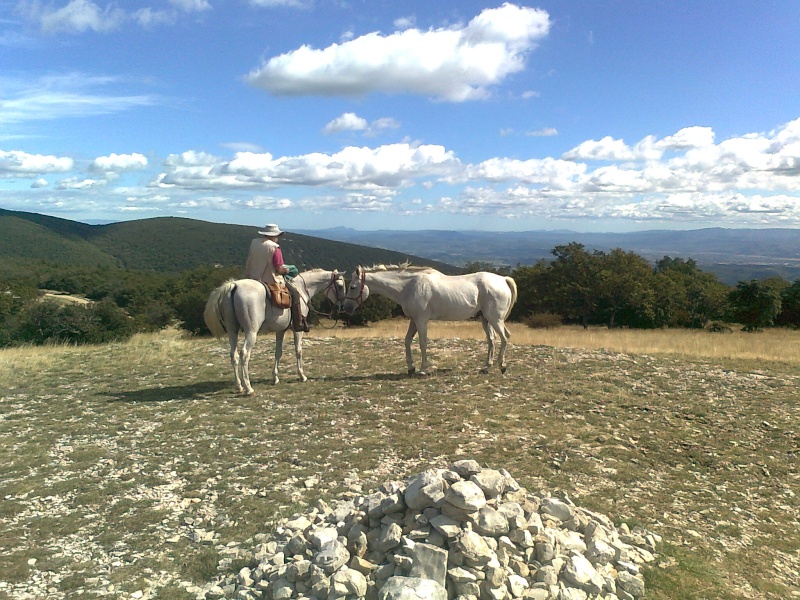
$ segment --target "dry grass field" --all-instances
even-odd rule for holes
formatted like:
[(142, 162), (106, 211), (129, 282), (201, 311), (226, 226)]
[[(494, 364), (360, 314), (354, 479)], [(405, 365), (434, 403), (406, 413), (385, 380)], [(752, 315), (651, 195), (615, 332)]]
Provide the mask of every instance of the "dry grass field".
[(508, 373), (478, 374), (486, 349), (476, 323), (432, 326), (429, 351), (438, 369), (427, 377), (406, 377), (402, 345), (404, 321), (360, 329), (315, 329), (305, 345), (307, 384), (297, 383), (291, 340), (286, 344), (280, 386), (268, 385), (273, 338), (261, 336), (252, 363), (254, 397), (234, 395), (227, 349), (219, 340), (185, 338), (175, 332), (135, 337), (130, 343), (93, 347), (26, 348), (0, 351), (0, 598), (195, 598), (205, 583), (250, 563), (252, 549), (279, 517), (359, 487), (366, 492), (384, 482), (467, 457), (508, 471), (527, 489), (567, 493), (576, 504), (607, 514), (618, 524), (640, 525), (663, 536), (658, 559), (644, 571), (649, 599), (771, 599), (800, 597), (800, 396), (800, 333), (774, 330), (758, 334), (584, 329), (533, 330), (513, 325)]

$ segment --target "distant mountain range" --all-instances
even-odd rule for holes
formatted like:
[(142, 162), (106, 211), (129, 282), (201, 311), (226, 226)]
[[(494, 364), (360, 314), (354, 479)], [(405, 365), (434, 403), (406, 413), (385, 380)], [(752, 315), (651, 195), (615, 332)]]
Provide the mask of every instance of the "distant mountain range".
[(410, 253), (458, 266), (473, 262), (484, 262), (512, 266), (532, 264), (541, 259), (551, 259), (553, 247), (574, 242), (581, 243), (589, 250), (608, 251), (617, 248), (633, 252), (653, 261), (667, 256), (694, 259), (702, 269), (716, 274), (722, 281), (734, 285), (739, 281), (779, 276), (791, 281), (800, 278), (800, 229), (735, 229), (713, 228), (686, 231), (656, 230), (627, 233), (583, 233), (565, 230), (549, 231), (502, 232), (424, 230), (420, 231), (360, 231), (347, 228), (332, 228), (321, 230), (303, 230), (305, 234), (323, 238)]

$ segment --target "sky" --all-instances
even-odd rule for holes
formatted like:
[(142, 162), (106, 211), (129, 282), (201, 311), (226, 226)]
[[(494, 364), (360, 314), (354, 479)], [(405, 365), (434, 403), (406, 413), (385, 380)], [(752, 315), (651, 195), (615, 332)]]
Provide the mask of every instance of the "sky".
[(172, 216), (259, 227), (272, 222), (287, 230), (345, 226), (357, 229), (526, 231), (562, 229), (615, 232), (664, 229), (800, 227), (800, 2), (767, 0), (547, 0), (529, 3), (431, 0), (0, 0), (0, 207), (92, 223)]

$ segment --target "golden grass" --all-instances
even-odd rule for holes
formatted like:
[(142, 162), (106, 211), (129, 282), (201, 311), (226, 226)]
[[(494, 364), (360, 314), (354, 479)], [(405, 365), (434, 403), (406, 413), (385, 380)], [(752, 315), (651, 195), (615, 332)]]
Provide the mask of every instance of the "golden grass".
[[(730, 333), (712, 333), (702, 330), (676, 329), (650, 330), (616, 329), (611, 330), (603, 327), (592, 327), (586, 330), (579, 326), (567, 326), (551, 329), (533, 329), (519, 323), (508, 323), (514, 345), (541, 345), (562, 348), (601, 349), (626, 353), (675, 356), (696, 359), (739, 359), (783, 362), (800, 365), (800, 332), (784, 329), (772, 329), (754, 333), (743, 332), (735, 325)], [(391, 337), (404, 338), (408, 322), (404, 319), (394, 319), (356, 328), (317, 329), (310, 335), (320, 337), (353, 338), (382, 338)], [(484, 339), (484, 333), (479, 323), (473, 322), (432, 322), (429, 328), (429, 339)]]

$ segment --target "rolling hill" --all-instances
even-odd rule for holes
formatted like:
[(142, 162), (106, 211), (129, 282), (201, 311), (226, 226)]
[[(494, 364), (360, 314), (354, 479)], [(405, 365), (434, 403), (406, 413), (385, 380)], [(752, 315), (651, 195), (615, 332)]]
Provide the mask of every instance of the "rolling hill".
[[(199, 220), (173, 217), (154, 218), (99, 225), (93, 225), (31, 213), (11, 211), (0, 209), (0, 261), (37, 261), (76, 266), (124, 267), (129, 269), (162, 272), (177, 272), (205, 265), (244, 266), (250, 242), (257, 234), (256, 227), (212, 223)], [(312, 268), (343, 269), (349, 271), (359, 264), (399, 263), (407, 260), (418, 265), (429, 265), (448, 273), (458, 273), (458, 268), (445, 263), (402, 252), (328, 240), (308, 235), (287, 233), (281, 244), (286, 262), (295, 265), (301, 270)]]

